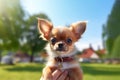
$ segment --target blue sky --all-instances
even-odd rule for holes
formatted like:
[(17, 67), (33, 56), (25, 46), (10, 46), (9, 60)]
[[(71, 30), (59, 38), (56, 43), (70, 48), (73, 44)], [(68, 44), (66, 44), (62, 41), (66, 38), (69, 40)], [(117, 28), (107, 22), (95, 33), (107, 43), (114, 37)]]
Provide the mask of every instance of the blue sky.
[(23, 7), (27, 12), (31, 15), (38, 13), (42, 13), (40, 12), (47, 14), (49, 18), (50, 18), (54, 25), (55, 26), (64, 25), (68, 25), (74, 22), (83, 20), (87, 20), (88, 22), (86, 32), (83, 34), (82, 39), (78, 40), (80, 41), (76, 43), (76, 46), (81, 50), (89, 47), (89, 44), (92, 44), (93, 48), (96, 49), (97, 49), (99, 45), (101, 49), (102, 47), (102, 37), (101, 39), (102, 31), (102, 25), (106, 23), (108, 16), (110, 13), (115, 0), (21, 0)]

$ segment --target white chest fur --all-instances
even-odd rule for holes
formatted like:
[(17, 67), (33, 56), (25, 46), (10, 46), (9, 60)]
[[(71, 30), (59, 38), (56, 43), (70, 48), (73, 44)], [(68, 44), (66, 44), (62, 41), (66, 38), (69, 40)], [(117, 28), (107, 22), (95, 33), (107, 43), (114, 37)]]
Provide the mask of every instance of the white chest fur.
[[(56, 62), (58, 63), (51, 62), (55, 59), (53, 58), (58, 56), (58, 53), (57, 55), (54, 51), (51, 50), (50, 45), (49, 43), (46, 47), (47, 53), (48, 51), (49, 58), (48, 59), (47, 66), (55, 67), (59, 67), (61, 69), (67, 69), (71, 68), (78, 67), (80, 66), (78, 62), (77, 61), (73, 62)], [(75, 55), (77, 52), (77, 50), (75, 46), (74, 47), (70, 53), (68, 54), (63, 54), (59, 55), (60, 58), (61, 57), (67, 57)]]
[(75, 63), (73, 64), (65, 62), (60, 63), (62, 64), (61, 70), (62, 69), (67, 69), (77, 67), (79, 67), (79, 64)]

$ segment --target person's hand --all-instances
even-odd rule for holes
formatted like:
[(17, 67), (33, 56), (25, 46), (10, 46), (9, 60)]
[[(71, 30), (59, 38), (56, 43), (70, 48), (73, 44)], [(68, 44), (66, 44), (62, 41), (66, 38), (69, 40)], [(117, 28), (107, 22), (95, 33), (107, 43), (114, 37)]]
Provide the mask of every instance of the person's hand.
[(68, 73), (68, 71), (55, 70), (52, 74), (53, 80), (69, 80)]
[[(70, 80), (70, 78), (68, 76), (68, 71), (63, 71), (56, 69), (58, 70), (56, 70), (52, 73), (51, 78), (50, 80)], [(43, 76), (39, 79), (42, 80), (46, 80), (46, 78), (47, 77)]]

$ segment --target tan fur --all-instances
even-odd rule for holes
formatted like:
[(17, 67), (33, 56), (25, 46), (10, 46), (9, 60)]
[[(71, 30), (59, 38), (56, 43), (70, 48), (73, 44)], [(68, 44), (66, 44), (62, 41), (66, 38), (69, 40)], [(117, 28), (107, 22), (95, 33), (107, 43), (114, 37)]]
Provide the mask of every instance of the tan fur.
[[(52, 74), (56, 69), (67, 70), (69, 74), (68, 75), (70, 79), (71, 80), (83, 80), (83, 77), (81, 67), (80, 69), (79, 64), (77, 60), (75, 58), (73, 61), (69, 62), (60, 62), (62, 63), (56, 62), (54, 58), (59, 56), (60, 57), (70, 57), (74, 55), (75, 57), (76, 49), (74, 45), (75, 42), (78, 41), (78, 40), (84, 32), (86, 28), (86, 22), (79, 22), (73, 23), (70, 27), (70, 28), (65, 27), (61, 28), (53, 28), (53, 27), (52, 23), (43, 19), (38, 19), (38, 28), (40, 32), (42, 35), (41, 37), (45, 40), (47, 40), (49, 42), (47, 48), (46, 48), (48, 52), (49, 56), (48, 61), (46, 66), (43, 70), (43, 72), (42, 76), (40, 80), (52, 80)], [(59, 46), (59, 44), (63, 43), (61, 44), (63, 44), (62, 49), (60, 51), (58, 50)], [(55, 38), (55, 43), (53, 43), (51, 42), (51, 38)], [(72, 41), (70, 43), (66, 41), (69, 39)], [(67, 80), (69, 79), (64, 79)], [(60, 66), (61, 65), (63, 66)]]

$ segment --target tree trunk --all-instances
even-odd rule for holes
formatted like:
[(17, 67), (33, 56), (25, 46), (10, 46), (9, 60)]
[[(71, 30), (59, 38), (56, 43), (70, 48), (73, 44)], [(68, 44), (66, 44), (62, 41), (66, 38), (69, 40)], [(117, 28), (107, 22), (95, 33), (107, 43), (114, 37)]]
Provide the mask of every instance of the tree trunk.
[(34, 54), (33, 50), (31, 51), (30, 62), (32, 63), (34, 58)]
[(34, 57), (34, 55), (33, 50), (30, 57), (30, 61), (32, 64)]

